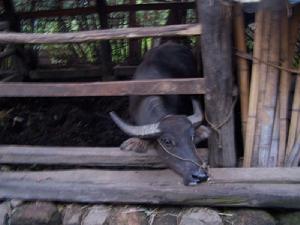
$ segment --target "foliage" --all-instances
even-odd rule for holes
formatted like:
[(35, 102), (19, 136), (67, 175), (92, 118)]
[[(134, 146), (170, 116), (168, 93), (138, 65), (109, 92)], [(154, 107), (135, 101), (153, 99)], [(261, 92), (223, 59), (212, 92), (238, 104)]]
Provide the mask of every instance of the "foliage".
[[(33, 48), (39, 56), (46, 57), (54, 64), (65, 66), (76, 63), (85, 63), (98, 64), (101, 53), (101, 47), (100, 42), (91, 42), (93, 43), (71, 44), (52, 44), (26, 45), (25, 47), (29, 49)], [(88, 30), (100, 29), (100, 22), (97, 14), (91, 14), (89, 15), (83, 15), (63, 17), (47, 18), (27, 19), (21, 21), (21, 32), (40, 33), (72, 32)], [(24, 12), (46, 10), (66, 9), (82, 7), (96, 6), (96, 0), (13, 0), (16, 12)], [(157, 11), (139, 11), (135, 13), (136, 23), (137, 26), (158, 26), (165, 25), (169, 15), (169, 10), (159, 10)], [(112, 59), (113, 63), (126, 63), (129, 53), (129, 40), (111, 40)], [(109, 14), (108, 18), (109, 28), (124, 28), (129, 26), (129, 12), (115, 12)], [(107, 5), (130, 4), (134, 3), (138, 4), (156, 2), (149, 0), (107, 0)], [(144, 38), (140, 40), (140, 50), (142, 55), (153, 46), (153, 38)], [(194, 10), (188, 10), (187, 15), (187, 22), (195, 22), (195, 14)]]

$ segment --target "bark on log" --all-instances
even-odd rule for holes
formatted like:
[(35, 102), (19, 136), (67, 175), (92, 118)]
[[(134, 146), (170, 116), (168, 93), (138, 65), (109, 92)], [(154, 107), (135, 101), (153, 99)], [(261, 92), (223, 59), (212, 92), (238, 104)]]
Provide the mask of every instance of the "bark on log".
[(116, 96), (139, 95), (155, 95), (178, 94), (205, 94), (205, 79), (201, 78), (189, 78), (187, 79), (170, 79), (150, 80), (128, 81), (102, 82), (74, 83), (0, 83), (0, 97), (68, 97), (91, 96)]
[[(167, 170), (145, 171), (116, 171), (94, 170), (77, 170), (61, 171), (39, 172), (0, 172), (0, 199), (48, 200), (55, 201), (71, 202), (110, 203), (132, 203), (163, 204), (225, 206), (232, 206), (294, 208), (300, 209), (299, 168), (286, 170), (281, 168), (281, 171), (285, 171), (282, 176), (293, 173), (293, 179), (281, 181), (277, 179), (281, 179), (273, 169), (264, 174), (264, 178), (269, 178), (267, 183), (256, 178), (264, 170), (250, 169), (241, 169), (217, 169), (209, 171), (211, 175), (211, 182), (192, 187), (187, 187), (182, 184), (182, 179), (171, 171)], [(234, 177), (233, 174), (240, 174)], [(251, 171), (249, 177), (247, 174)]]
[[(231, 8), (225, 5), (220, 1), (202, 0), (204, 1), (197, 1), (198, 11), (198, 15), (200, 15), (200, 20), (203, 27), (203, 31), (201, 37), (202, 54), (203, 62), (204, 75), (206, 78), (206, 89), (205, 102), (207, 115), (210, 122), (216, 126), (226, 122), (220, 129), (219, 135), (215, 132), (210, 136), (209, 140), (210, 160), (209, 159), (210, 166), (217, 167), (215, 166), (234, 167), (236, 164), (236, 154), (234, 128), (234, 119), (233, 112), (231, 112), (233, 103), (232, 98), (233, 83), (232, 72), (232, 54), (231, 31), (231, 18), (232, 12)], [(225, 121), (225, 120), (229, 115), (229, 120)]]
[[(149, 149), (147, 153), (126, 152), (122, 151), (118, 148), (92, 147), (53, 147), (31, 146), (0, 146), (0, 164), (28, 164), (51, 165), (66, 165), (89, 166), (112, 167), (133, 167), (156, 168), (166, 168), (166, 167), (156, 153), (155, 149)], [(197, 155), (205, 162), (207, 162), (208, 154), (207, 149), (197, 149)]]
[(113, 29), (88, 31), (75, 32), (65, 33), (52, 33), (46, 34), (30, 33), (16, 33), (10, 32), (0, 33), (0, 43), (27, 43), (31, 44), (62, 43), (69, 43), (86, 42), (100, 40), (130, 39), (136, 38), (149, 37), (177, 36), (195, 36), (201, 34), (201, 24), (186, 24), (184, 25), (174, 25), (158, 27), (150, 27), (128, 28)]

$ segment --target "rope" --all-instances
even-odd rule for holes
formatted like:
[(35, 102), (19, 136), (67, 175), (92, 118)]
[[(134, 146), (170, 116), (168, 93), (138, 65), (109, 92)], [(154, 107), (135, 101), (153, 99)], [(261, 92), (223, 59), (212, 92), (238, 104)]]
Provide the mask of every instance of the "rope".
[(235, 54), (239, 57), (244, 59), (251, 60), (251, 61), (260, 63), (277, 68), (277, 69), (282, 70), (287, 72), (292, 73), (299, 75), (300, 75), (300, 71), (299, 70), (283, 67), (271, 62), (266, 61), (255, 57), (250, 54), (236, 50)]
[(219, 142), (218, 144), (218, 148), (220, 149), (224, 148), (222, 146), (222, 139), (219, 137), (221, 136), (220, 132), (220, 128), (224, 126), (230, 119), (232, 117), (233, 111), (234, 108), (237, 102), (238, 97), (236, 95), (233, 101), (229, 112), (225, 118), (223, 122), (222, 122), (218, 125), (216, 125), (209, 120), (207, 115), (205, 110), (205, 113), (204, 111), (205, 118), (207, 122), (211, 127), (217, 134)]
[(158, 140), (157, 139), (158, 143), (165, 152), (175, 158), (180, 159), (178, 160), (190, 162), (202, 169), (207, 170), (207, 167), (206, 162), (205, 164), (202, 160), (198, 159), (200, 160), (202, 164), (200, 164), (190, 159), (183, 158), (173, 153), (166, 149), (166, 147)]

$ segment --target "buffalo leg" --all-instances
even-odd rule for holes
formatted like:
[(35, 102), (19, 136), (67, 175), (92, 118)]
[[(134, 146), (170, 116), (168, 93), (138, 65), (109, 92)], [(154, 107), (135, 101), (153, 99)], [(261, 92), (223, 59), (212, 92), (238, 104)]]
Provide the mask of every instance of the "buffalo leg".
[(150, 143), (149, 141), (133, 137), (135, 138), (130, 138), (122, 143), (120, 147), (121, 150), (124, 151), (134, 151), (139, 153), (143, 153), (147, 152), (147, 151), (149, 147)]

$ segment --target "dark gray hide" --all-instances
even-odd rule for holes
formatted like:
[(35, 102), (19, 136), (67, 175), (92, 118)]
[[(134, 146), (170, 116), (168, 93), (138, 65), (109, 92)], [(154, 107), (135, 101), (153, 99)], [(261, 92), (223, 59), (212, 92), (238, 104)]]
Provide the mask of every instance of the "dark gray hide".
[[(156, 149), (163, 160), (169, 167), (182, 176), (186, 185), (193, 185), (201, 182), (207, 180), (207, 175), (205, 171), (198, 166), (200, 162), (195, 153), (195, 146), (194, 142), (195, 132), (195, 128), (200, 125), (203, 118), (201, 109), (199, 105), (195, 100), (191, 101), (191, 96), (168, 95), (170, 96), (130, 96), (130, 115), (135, 125), (130, 125), (121, 120), (116, 114), (112, 113), (112, 118), (121, 129), (130, 136), (137, 137), (150, 141), (155, 144)], [(150, 79), (183, 78), (194, 77), (197, 73), (195, 60), (190, 49), (182, 45), (171, 42), (167, 43), (152, 49), (145, 56), (143, 61), (136, 70), (134, 77), (135, 80)], [(200, 136), (208, 136), (205, 134), (200, 134)]]

